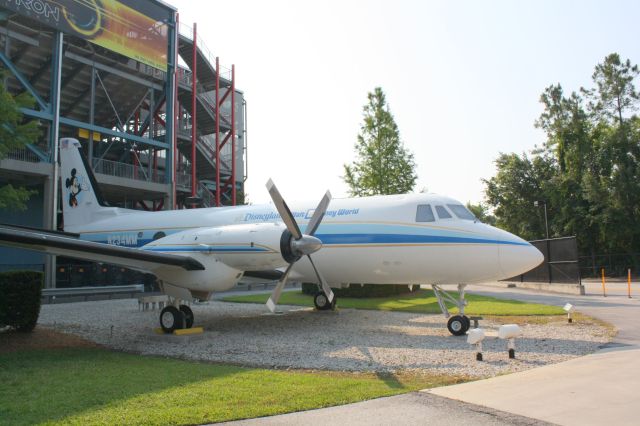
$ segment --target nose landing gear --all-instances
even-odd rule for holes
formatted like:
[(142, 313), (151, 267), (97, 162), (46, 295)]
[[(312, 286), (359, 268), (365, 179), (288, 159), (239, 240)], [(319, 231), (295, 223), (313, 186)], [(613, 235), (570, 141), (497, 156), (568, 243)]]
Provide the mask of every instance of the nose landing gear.
[[(448, 317), (447, 328), (452, 335), (459, 336), (466, 334), (470, 327), (470, 319), (464, 314), (464, 310), (467, 303), (465, 299), (465, 290), (466, 284), (458, 284), (458, 289), (459, 297), (456, 299), (448, 293), (443, 290), (439, 285), (432, 285), (433, 292), (436, 297), (441, 310), (446, 319)], [(445, 300), (455, 305), (458, 308), (459, 314), (452, 317), (446, 305)]]
[(468, 331), (470, 327), (470, 321), (468, 317), (463, 315), (456, 315), (450, 317), (447, 323), (447, 327), (450, 333), (456, 336), (464, 335)]

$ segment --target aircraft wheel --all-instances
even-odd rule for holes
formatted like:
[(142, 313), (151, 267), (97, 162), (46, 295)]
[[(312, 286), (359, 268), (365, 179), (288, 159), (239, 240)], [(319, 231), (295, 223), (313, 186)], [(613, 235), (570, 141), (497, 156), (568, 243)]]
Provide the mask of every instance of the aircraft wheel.
[(165, 333), (171, 333), (175, 330), (184, 328), (184, 324), (185, 318), (183, 313), (177, 308), (173, 306), (167, 306), (161, 311), (160, 316), (160, 324), (162, 328)]
[(466, 315), (462, 315), (463, 320), (464, 320), (466, 325), (464, 326), (466, 327), (465, 330), (468, 331), (470, 329), (471, 325), (471, 320)]
[(194, 321), (194, 316), (193, 312), (189, 306), (185, 305), (181, 305), (180, 304), (179, 309), (182, 313), (184, 316), (185, 320), (185, 324), (187, 329), (192, 328)]
[(448, 319), (447, 327), (450, 333), (456, 336), (460, 336), (465, 334), (468, 330), (468, 323), (465, 321), (463, 316), (455, 315)]
[(337, 295), (336, 297), (334, 293), (334, 297), (332, 302), (331, 305), (330, 309), (333, 311), (337, 310), (336, 309), (337, 299)]
[(314, 304), (317, 310), (327, 310), (331, 309), (331, 304), (328, 299), (324, 292), (319, 292), (315, 295), (314, 300)]

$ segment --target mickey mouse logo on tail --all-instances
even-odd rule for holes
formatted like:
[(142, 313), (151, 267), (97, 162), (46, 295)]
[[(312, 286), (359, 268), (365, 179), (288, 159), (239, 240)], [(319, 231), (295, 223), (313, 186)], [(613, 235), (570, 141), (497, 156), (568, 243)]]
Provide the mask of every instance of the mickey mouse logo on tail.
[(71, 171), (71, 177), (66, 179), (65, 185), (69, 190), (69, 206), (74, 207), (78, 207), (78, 202), (77, 195), (83, 190), (80, 184), (79, 179), (76, 175), (77, 171), (74, 167)]

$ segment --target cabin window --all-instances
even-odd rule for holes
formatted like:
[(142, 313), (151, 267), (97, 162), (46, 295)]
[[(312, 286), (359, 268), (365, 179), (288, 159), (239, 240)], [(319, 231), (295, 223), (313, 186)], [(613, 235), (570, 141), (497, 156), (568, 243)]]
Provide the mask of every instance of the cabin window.
[(416, 218), (416, 222), (434, 222), (435, 218), (431, 207), (428, 203), (424, 205), (418, 205), (417, 207)]
[(452, 218), (451, 214), (443, 207), (445, 206), (437, 205), (435, 208), (438, 215), (439, 219), (448, 219)]
[(460, 204), (447, 204), (447, 207), (459, 218), (463, 220), (468, 220), (473, 221), (477, 220), (475, 216), (464, 206)]

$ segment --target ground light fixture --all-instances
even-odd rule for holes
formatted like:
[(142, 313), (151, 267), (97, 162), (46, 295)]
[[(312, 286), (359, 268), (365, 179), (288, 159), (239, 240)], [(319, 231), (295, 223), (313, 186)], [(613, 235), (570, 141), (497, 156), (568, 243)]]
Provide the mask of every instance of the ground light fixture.
[(572, 304), (568, 303), (566, 303), (563, 308), (564, 311), (567, 312), (567, 317), (568, 323), (572, 323), (572, 312), (574, 312), (575, 308)]
[(482, 346), (482, 342), (485, 337), (484, 329), (476, 328), (469, 331), (467, 335), (467, 343), (472, 344), (470, 345), (475, 345), (476, 351), (476, 361), (483, 361)]
[(507, 340), (507, 347), (510, 360), (515, 358), (515, 338), (521, 334), (520, 326), (514, 324), (501, 325), (498, 331), (498, 337), (501, 339)]

